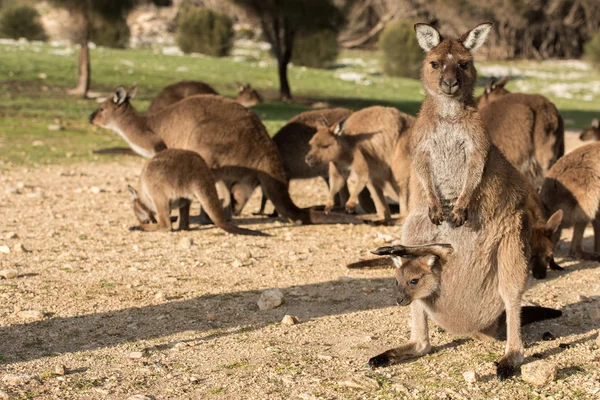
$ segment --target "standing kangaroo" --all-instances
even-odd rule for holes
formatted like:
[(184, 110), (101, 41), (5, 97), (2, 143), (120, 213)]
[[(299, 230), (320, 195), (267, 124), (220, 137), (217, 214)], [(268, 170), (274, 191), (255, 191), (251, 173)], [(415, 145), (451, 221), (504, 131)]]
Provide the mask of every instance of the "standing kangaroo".
[(394, 196), (398, 196), (402, 215), (406, 216), (408, 192), (408, 179), (410, 167), (410, 158), (408, 150), (408, 133), (415, 119), (391, 107), (373, 106), (355, 112), (345, 120), (331, 126), (320, 126), (310, 142), (310, 150), (306, 157), (306, 163), (311, 166), (329, 164), (330, 193), (325, 210), (333, 208), (335, 196), (347, 181), (350, 196), (346, 204), (346, 211), (353, 212), (358, 202), (358, 196), (366, 186), (371, 194), (379, 217), (389, 221), (392, 216), (384, 194), (386, 187)]
[[(492, 27), (492, 23), (484, 23), (467, 32), (458, 39), (443, 39), (435, 28), (426, 24), (415, 24), (418, 43), (427, 52), (422, 69), (422, 80), (426, 95), (410, 137), (412, 165), (408, 216), (402, 228), (402, 241), (408, 245), (424, 246), (428, 243), (448, 243), (454, 250), (444, 266), (449, 278), (444, 277), (439, 290), (449, 287), (448, 302), (432, 307), (430, 302), (418, 301), (412, 303), (412, 330), (410, 343), (370, 359), (370, 365), (374, 367), (396, 363), (408, 358), (424, 355), (431, 350), (426, 322), (430, 317), (441, 327), (452, 333), (476, 335), (495, 326), (501, 313), (506, 311), (507, 339), (505, 353), (497, 364), (497, 376), (501, 380), (511, 375), (523, 361), (523, 342), (521, 336), (521, 299), (526, 287), (529, 269), (531, 222), (526, 211), (527, 182), (490, 141), (475, 106), (473, 91), (477, 76), (472, 53), (483, 45)], [(465, 307), (473, 307), (474, 312), (465, 313)]]
[(228, 232), (238, 234), (267, 236), (259, 232), (241, 228), (233, 225), (226, 220), (217, 192), (212, 174), (205, 162), (199, 154), (188, 150), (167, 149), (158, 153), (147, 162), (142, 171), (139, 184), (140, 194), (132, 187), (128, 187), (134, 202), (134, 211), (141, 223), (141, 229), (145, 231), (166, 230), (171, 230), (170, 211), (175, 208), (179, 208), (179, 229), (189, 229), (189, 208), (192, 200), (199, 200), (203, 209), (209, 216), (216, 226)]
[[(561, 228), (574, 226), (569, 255), (586, 260), (600, 261), (600, 143), (596, 142), (579, 147), (564, 156), (552, 167), (543, 183), (540, 195), (546, 215), (562, 209), (563, 219), (561, 227), (553, 238), (555, 244), (559, 240)], [(583, 251), (582, 244), (585, 229), (591, 221), (594, 231), (594, 252)]]
[(216, 95), (203, 95), (191, 96), (176, 103), (157, 114), (140, 115), (130, 103), (135, 91), (135, 86), (128, 94), (123, 87), (119, 87), (111, 98), (103, 102), (89, 118), (91, 123), (115, 131), (127, 141), (134, 151), (147, 158), (166, 148), (176, 148), (198, 152), (212, 170), (218, 184), (225, 184), (245, 203), (256, 187), (260, 185), (279, 213), (295, 223), (305, 224), (324, 223), (363, 223), (359, 219), (345, 215), (332, 213), (327, 214), (313, 210), (299, 209), (289, 197), (288, 182), (279, 152), (256, 114), (234, 101)]
[(592, 120), (591, 126), (584, 129), (580, 135), (580, 140), (585, 141), (591, 140), (594, 141), (599, 141), (600, 139), (600, 122), (597, 117)]

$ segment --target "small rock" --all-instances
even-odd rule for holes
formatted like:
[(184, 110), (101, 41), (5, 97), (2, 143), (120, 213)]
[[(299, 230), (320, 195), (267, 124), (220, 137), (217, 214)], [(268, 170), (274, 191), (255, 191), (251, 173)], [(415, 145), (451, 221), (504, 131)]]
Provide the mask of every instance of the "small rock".
[(193, 375), (189, 378), (191, 383), (196, 384), (200, 382), (201, 381), (200, 377), (196, 375)]
[(41, 311), (35, 310), (27, 310), (23, 311), (19, 311), (18, 316), (24, 319), (41, 319), (45, 316), (44, 315)]
[(153, 400), (153, 398), (142, 394), (137, 394), (128, 397), (127, 400)]
[(298, 317), (295, 316), (285, 315), (282, 320), (281, 323), (283, 325), (294, 325), (298, 323), (299, 321)]
[(2, 277), (5, 279), (13, 279), (18, 277), (18, 271), (15, 269), (2, 269), (4, 270), (0, 270), (0, 277)]
[(260, 310), (265, 310), (274, 309), (280, 306), (283, 302), (283, 294), (280, 289), (270, 289), (264, 291), (261, 295), (257, 303)]
[(243, 266), (242, 260), (241, 262), (240, 260), (236, 258), (232, 263), (232, 267), (237, 268), (239, 268)]
[(209, 313), (208, 315), (207, 313), (207, 318), (209, 321), (213, 321), (217, 320), (217, 315), (215, 314)]
[(466, 382), (472, 384), (472, 383), (476, 383), (479, 379), (480, 378), (478, 374), (474, 371), (467, 371), (463, 373), (463, 376)]
[(588, 312), (590, 319), (592, 319), (594, 321), (600, 321), (600, 307), (594, 307), (596, 308), (589, 309)]
[(98, 194), (104, 191), (100, 188), (96, 186), (94, 186), (90, 188), (90, 192), (94, 194)]
[(140, 351), (133, 351), (135, 352), (130, 352), (128, 355), (129, 358), (134, 359), (139, 359), (143, 357), (144, 355), (144, 353)]
[(60, 131), (64, 130), (64, 127), (62, 125), (58, 124), (51, 124), (46, 128), (50, 131)]
[(14, 232), (10, 232), (8, 233), (7, 233), (5, 237), (7, 238), (5, 239), (15, 239), (19, 238), (18, 234)]
[(47, 74), (42, 72), (43, 73), (39, 73), (38, 76), (40, 79), (45, 80), (47, 78)]
[(56, 375), (63, 376), (67, 374), (67, 368), (63, 365), (58, 365), (54, 368), (54, 372)]
[(36, 147), (40, 147), (44, 145), (44, 142), (40, 140), (36, 140), (32, 142), (32, 146)]
[(377, 238), (382, 239), (384, 243), (391, 243), (395, 238), (391, 235), (379, 232), (377, 234)]
[(184, 348), (189, 346), (187, 343), (183, 342), (177, 342), (179, 343), (175, 343), (171, 349), (172, 350), (176, 351), (180, 351)]
[(2, 383), (8, 386), (18, 386), (23, 385), (28, 383), (32, 380), (34, 379), (33, 376), (25, 374), (6, 374), (8, 375), (4, 375), (2, 379)]
[(5, 245), (1, 245), (3, 246), (0, 246), (0, 253), (9, 254), (11, 251), (9, 247)]
[(551, 332), (547, 331), (542, 334), (542, 340), (545, 341), (550, 341), (555, 339), (554, 335)]
[(13, 248), (15, 252), (20, 253), (27, 253), (31, 251), (24, 247), (25, 246), (21, 243), (17, 243)]
[(157, 292), (154, 297), (157, 300), (164, 300), (165, 298), (165, 296), (163, 292)]
[(587, 302), (591, 300), (587, 297), (582, 295), (578, 295), (576, 299), (578, 303), (579, 302)]
[(183, 249), (189, 249), (192, 247), (193, 243), (193, 239), (189, 237), (182, 237), (179, 241), (177, 246)]
[(319, 359), (328, 361), (333, 360), (334, 357), (330, 355), (322, 354), (318, 354), (317, 357)]
[(555, 365), (547, 361), (539, 360), (527, 364), (521, 367), (522, 379), (526, 382), (536, 386), (544, 386), (548, 384), (554, 380), (556, 376), (557, 370)]
[(354, 377), (350, 377), (342, 381), (337, 382), (339, 386), (342, 386), (357, 389), (372, 389), (376, 390), (379, 389), (379, 383), (374, 379), (369, 377), (363, 376), (358, 376)]

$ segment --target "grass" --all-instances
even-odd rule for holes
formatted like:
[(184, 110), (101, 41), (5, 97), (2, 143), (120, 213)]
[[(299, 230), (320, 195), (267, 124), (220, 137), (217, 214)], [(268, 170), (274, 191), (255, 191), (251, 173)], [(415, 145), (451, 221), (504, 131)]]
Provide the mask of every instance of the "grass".
[[(272, 135), (290, 118), (309, 108), (312, 102), (323, 101), (353, 109), (374, 105), (394, 106), (407, 113), (415, 114), (424, 96), (418, 80), (386, 77), (379, 73), (379, 54), (368, 52), (343, 52), (333, 68), (326, 70), (291, 67), (289, 75), (296, 103), (277, 102), (277, 81), (275, 64), (266, 55), (266, 51), (256, 51), (242, 62), (239, 55), (228, 58), (165, 55), (147, 50), (121, 50), (99, 48), (92, 50), (92, 90), (106, 95), (119, 85), (129, 86), (135, 82), (139, 83), (138, 96), (133, 102), (138, 110), (144, 112), (152, 99), (165, 85), (181, 80), (193, 79), (207, 81), (225, 96), (235, 96), (236, 82), (249, 82), (266, 96), (266, 102), (254, 108)], [(34, 43), (8, 44), (0, 44), (4, 59), (0, 66), (0, 160), (10, 163), (31, 165), (110, 160), (121, 156), (94, 155), (92, 149), (126, 145), (116, 134), (90, 125), (86, 117), (98, 107), (96, 101), (73, 98), (65, 94), (65, 89), (75, 85), (77, 49)], [(576, 66), (563, 62), (538, 63), (521, 61), (508, 63), (477, 63), (481, 71), (508, 70), (517, 79), (507, 87), (516, 91), (520, 88), (533, 92), (554, 88), (547, 96), (557, 105), (565, 117), (567, 129), (580, 129), (588, 125), (592, 118), (600, 114), (600, 89), (595, 89), (600, 77), (599, 73), (578, 62)], [(349, 72), (360, 78), (360, 84), (340, 79)], [(49, 131), (47, 125), (59, 123), (66, 128), (60, 131)], [(480, 84), (488, 78), (481, 73)], [(560, 84), (575, 85), (565, 89)]]

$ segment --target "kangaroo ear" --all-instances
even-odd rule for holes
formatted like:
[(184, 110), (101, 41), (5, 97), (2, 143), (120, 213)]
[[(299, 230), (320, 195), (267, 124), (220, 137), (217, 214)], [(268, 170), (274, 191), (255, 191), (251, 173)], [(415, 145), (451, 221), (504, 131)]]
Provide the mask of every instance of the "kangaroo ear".
[(485, 91), (486, 94), (490, 94), (496, 87), (496, 79), (495, 77), (491, 77), (486, 84)]
[(453, 247), (449, 244), (426, 244), (428, 245), (410, 246), (401, 246), (403, 245), (381, 247), (371, 252), (377, 255), (387, 255), (410, 258), (429, 257), (433, 256), (443, 264), (447, 261), (447, 259), (453, 252)]
[(597, 129), (600, 128), (600, 120), (599, 122), (598, 118), (594, 118), (592, 121), (592, 127)]
[(321, 116), (317, 122), (320, 125), (325, 127), (329, 127), (330, 126), (327, 120), (324, 116)]
[(127, 93), (124, 87), (120, 86), (115, 91), (113, 98), (113, 102), (118, 105), (120, 105), (126, 101), (127, 97)]
[(506, 75), (496, 84), (499, 87), (504, 87), (508, 82), (510, 78), (510, 76)]
[(137, 200), (138, 198), (138, 194), (136, 190), (130, 185), (127, 186), (128, 190), (131, 195), (133, 200)]
[(490, 21), (479, 25), (474, 28), (466, 33), (459, 39), (465, 47), (473, 53), (481, 47), (485, 42), (490, 32), (493, 25)]
[(432, 26), (428, 24), (420, 23), (416, 23), (414, 27), (416, 34), (417, 40), (421, 48), (426, 52), (428, 52), (439, 44), (443, 40), (438, 30)]
[(563, 212), (562, 210), (558, 210), (550, 217), (546, 223), (545, 228), (545, 232), (546, 236), (550, 237), (554, 234), (561, 224), (563, 217)]
[(136, 83), (134, 83), (127, 93), (127, 97), (128, 99), (132, 99), (135, 97), (137, 90), (138, 84)]
[(237, 86), (237, 88), (238, 94), (244, 91), (245, 90), (245, 86), (241, 83), (240, 82), (236, 82)]
[(345, 128), (346, 123), (346, 119), (344, 119), (339, 122), (336, 125), (333, 132), (334, 134), (335, 135), (340, 136), (345, 134), (344, 130)]

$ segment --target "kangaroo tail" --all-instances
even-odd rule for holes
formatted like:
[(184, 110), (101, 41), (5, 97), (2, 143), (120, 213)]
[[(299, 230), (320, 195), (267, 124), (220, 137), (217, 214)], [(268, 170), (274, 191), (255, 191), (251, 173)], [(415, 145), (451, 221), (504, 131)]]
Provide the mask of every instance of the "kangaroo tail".
[(347, 264), (346, 267), (350, 269), (372, 268), (375, 267), (392, 267), (393, 265), (391, 258), (387, 257), (383, 257), (379, 258), (365, 260), (362, 260), (355, 262)]
[(217, 224), (217, 226), (229, 233), (236, 234), (251, 236), (272, 236), (268, 234), (263, 232), (262, 232), (238, 227), (230, 223), (226, 222), (225, 224)]

